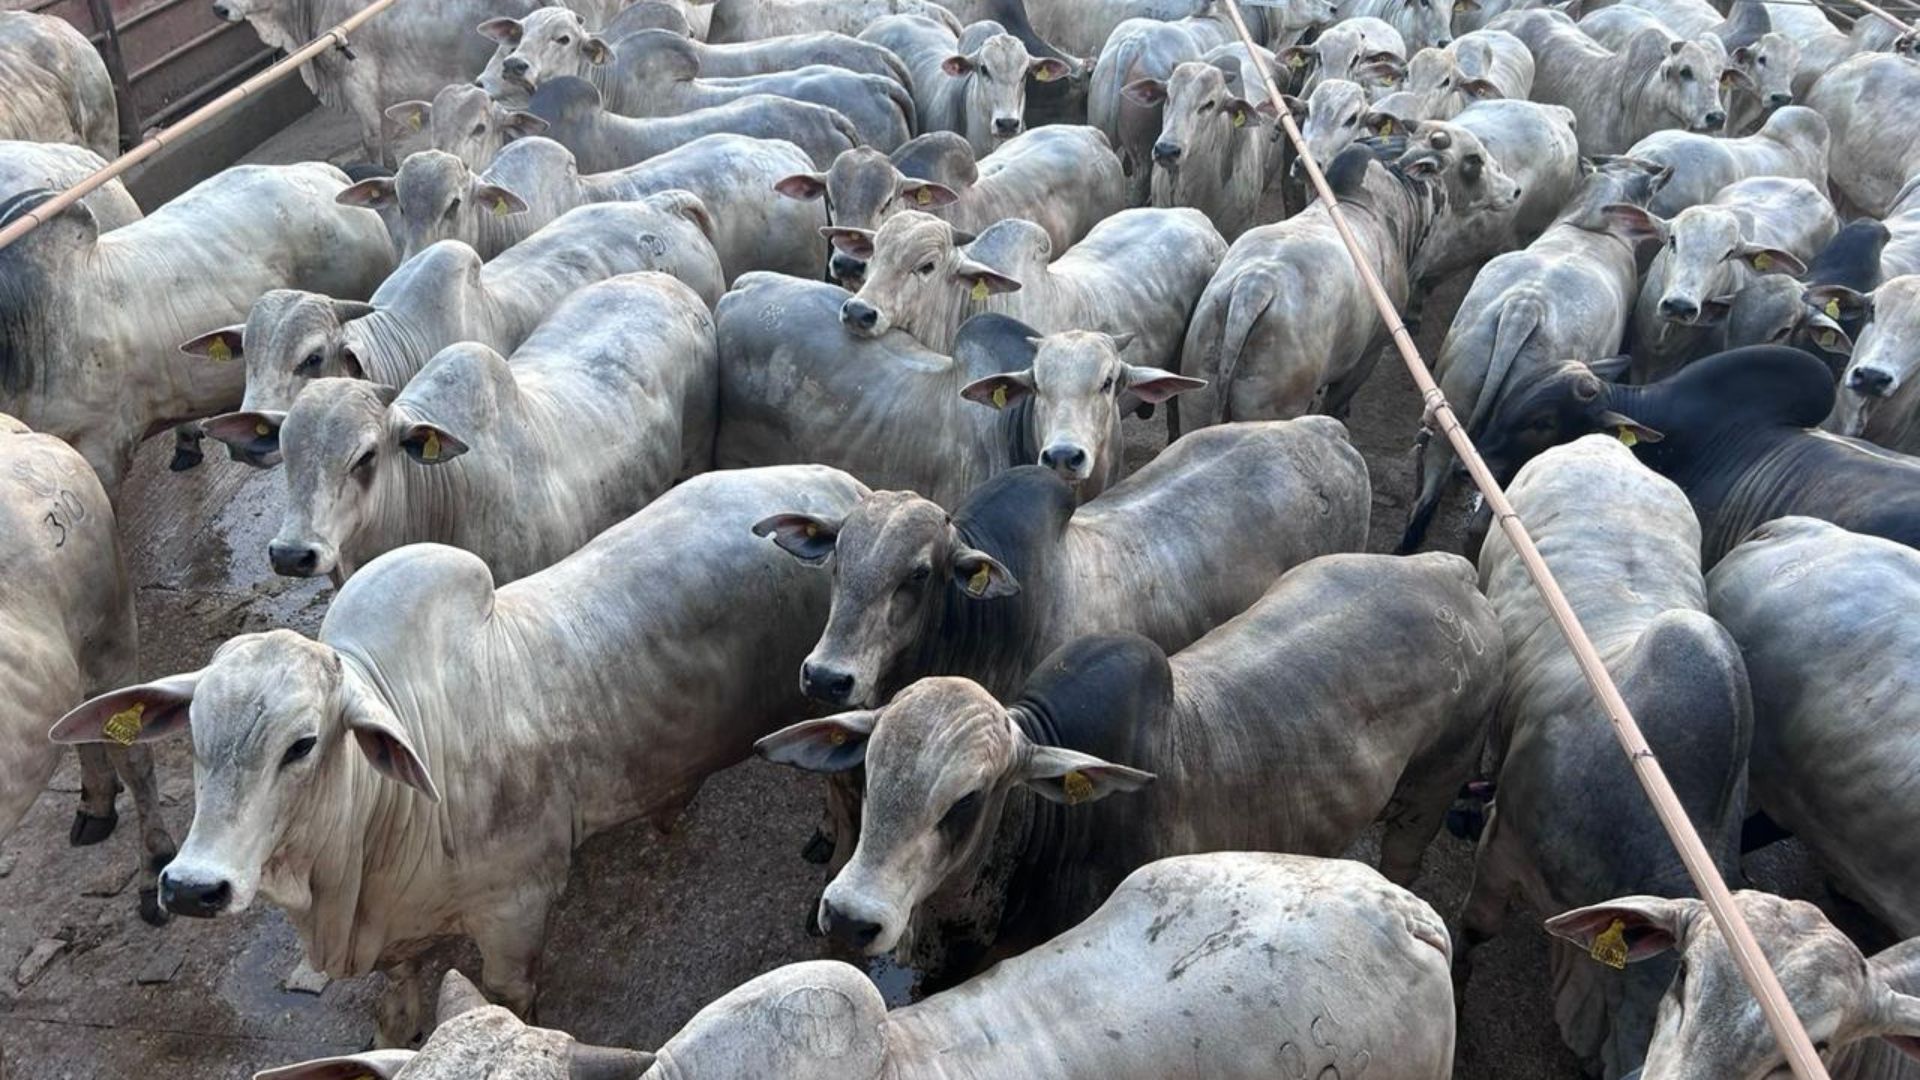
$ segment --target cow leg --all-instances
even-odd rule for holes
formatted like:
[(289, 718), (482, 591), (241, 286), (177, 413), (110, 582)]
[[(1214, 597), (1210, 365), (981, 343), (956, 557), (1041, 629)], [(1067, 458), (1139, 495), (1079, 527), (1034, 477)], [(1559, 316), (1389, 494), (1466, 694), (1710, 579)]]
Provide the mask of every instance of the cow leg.
[(203, 441), (206, 433), (201, 422), (195, 421), (179, 425), (174, 429), (175, 443), (174, 455), (169, 465), (170, 472), (183, 472), (196, 468), (204, 462)]
[(1454, 966), (1456, 999), (1461, 1001), (1472, 971), (1471, 954), (1476, 947), (1497, 935), (1504, 921), (1510, 898), (1519, 882), (1515, 867), (1522, 854), (1508, 838), (1510, 831), (1501, 829), (1497, 805), (1490, 809), (1475, 862), (1468, 896), (1462, 910), (1461, 926)]
[(1459, 789), (1471, 779), (1485, 742), (1482, 737), (1467, 737), (1451, 743), (1443, 742), (1410, 761), (1391, 800), (1380, 850), (1380, 872), (1392, 882), (1409, 888), (1418, 876), (1423, 855), (1444, 822)]
[[(507, 1007), (524, 1019), (532, 1022), (540, 963), (543, 951), (548, 917), (554, 897), (543, 891), (523, 893), (503, 909), (486, 913), (469, 925), (482, 957), (481, 988), (491, 1000)], [(564, 868), (558, 878), (565, 882)]]
[(133, 794), (144, 855), (140, 872), (138, 900), (141, 917), (151, 925), (160, 926), (167, 922), (167, 914), (158, 902), (158, 874), (175, 856), (177, 849), (164, 821), (150, 748), (142, 744), (111, 750), (109, 756), (120, 779)]
[(376, 1004), (376, 1028), (375, 1047), (381, 1049), (396, 1049), (410, 1047), (426, 1035), (423, 979), (418, 961), (410, 958), (384, 970), (388, 984)]
[(1410, 554), (1421, 544), (1443, 497), (1447, 478), (1454, 460), (1450, 445), (1434, 433), (1428, 435), (1420, 456), (1421, 488), (1400, 542), (1396, 549), (1396, 554)]
[(87, 744), (75, 747), (81, 770), (81, 806), (76, 812), (70, 831), (69, 841), (71, 846), (88, 846), (102, 842), (111, 836), (117, 824), (116, 797), (121, 788), (105, 746), (97, 744)]

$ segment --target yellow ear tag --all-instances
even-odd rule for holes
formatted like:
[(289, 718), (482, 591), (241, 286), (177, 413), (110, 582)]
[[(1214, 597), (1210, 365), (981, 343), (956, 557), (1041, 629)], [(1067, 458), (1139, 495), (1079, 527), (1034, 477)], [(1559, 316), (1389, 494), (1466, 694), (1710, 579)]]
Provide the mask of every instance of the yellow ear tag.
[(1035, 80), (1039, 82), (1049, 82), (1054, 77), (1050, 68), (1043, 67), (1035, 71), (1034, 76)]
[(144, 702), (139, 702), (124, 710), (113, 714), (103, 726), (103, 733), (107, 738), (120, 745), (127, 746), (134, 743), (143, 726)]
[(1831, 330), (1823, 329), (1817, 339), (1820, 346), (1826, 349), (1831, 349), (1837, 340), (1837, 334)]
[(972, 287), (971, 294), (972, 301), (981, 302), (986, 300), (989, 294), (989, 289), (984, 279), (976, 279)]
[(1007, 402), (1007, 396), (1005, 386), (996, 386), (993, 391), (991, 400), (995, 409), (1005, 409)]
[(1617, 970), (1622, 970), (1626, 967), (1628, 952), (1624, 931), (1624, 922), (1616, 918), (1609, 927), (1594, 940), (1590, 950), (1590, 958)]
[(1246, 116), (1244, 112), (1234, 112), (1232, 123), (1235, 128), (1241, 128), (1245, 126), (1246, 120)]
[(1390, 136), (1393, 134), (1394, 124), (1390, 118), (1382, 121), (1379, 131), (1380, 136)]
[(422, 121), (420, 113), (416, 111), (409, 114), (409, 125), (412, 130), (418, 133), (422, 128)]
[(441, 454), (441, 443), (437, 432), (430, 431), (427, 435), (422, 446), (421, 453), (422, 460), (430, 462), (437, 461)]
[(805, 528), (805, 533), (808, 538), (813, 538), (817, 536), (819, 530), (817, 524), (812, 523), (808, 523)]
[(265, 437), (271, 434), (271, 427), (266, 422), (262, 421), (256, 423), (254, 430), (257, 437)]
[(829, 744), (836, 747), (844, 745), (847, 741), (848, 737), (844, 730), (836, 728), (830, 730), (828, 737)]
[(504, 198), (497, 198), (493, 206), (493, 213), (496, 218), (505, 218), (509, 213), (509, 208)]
[(1306, 66), (1308, 60), (1304, 55), (1294, 54), (1287, 57), (1287, 63), (1290, 68), (1297, 70)]
[(223, 363), (232, 359), (232, 348), (225, 342), (224, 337), (216, 337), (209, 345), (207, 349), (207, 355), (210, 360)]
[(930, 190), (924, 187), (916, 190), (915, 199), (916, 203), (923, 206), (931, 203), (932, 197)]
[(1093, 794), (1094, 786), (1091, 780), (1079, 770), (1070, 770), (1062, 779), (1062, 787), (1068, 805), (1076, 805), (1090, 798)]
[(1763, 272), (1769, 270), (1772, 264), (1770, 256), (1764, 253), (1753, 256), (1752, 264), (1755, 269)]
[(990, 583), (991, 575), (990, 567), (983, 563), (969, 579), (967, 588), (969, 592), (976, 596), (983, 595)]
[(1620, 442), (1628, 448), (1634, 447), (1639, 441), (1635, 433), (1628, 427), (1622, 426), (1617, 429), (1617, 435)]
[(1823, 310), (1828, 317), (1838, 321), (1841, 317), (1841, 311), (1839, 302), (1836, 297), (1828, 301)]

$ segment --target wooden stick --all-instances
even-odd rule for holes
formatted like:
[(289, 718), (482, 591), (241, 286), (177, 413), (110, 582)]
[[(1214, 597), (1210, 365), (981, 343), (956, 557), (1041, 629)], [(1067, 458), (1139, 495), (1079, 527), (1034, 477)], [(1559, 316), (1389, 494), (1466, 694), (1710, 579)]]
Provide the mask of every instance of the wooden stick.
[(284, 79), (309, 60), (329, 48), (346, 48), (348, 34), (393, 4), (396, 0), (376, 0), (292, 53), (110, 162), (107, 166), (0, 228), (0, 249), (4, 249), (35, 228), (50, 220), (95, 190), (160, 151), (249, 96)]
[[(1826, 1071), (1726, 885), (1587, 634), (1526, 529), (1430, 375), (1409, 331), (1358, 245), (1318, 163), (1312, 157), (1268, 70), (1254, 63), (1277, 110), (1277, 118), (1292, 143), (1376, 307), (1426, 405), (1478, 487), (1566, 639), (1585, 678), (1608, 717), (1632, 767), (1756, 998), (1795, 1075), (1802, 1080), (1830, 1080)], [(1225, 0), (1225, 6), (1239, 37), (1252, 56), (1256, 46), (1235, 0)]]

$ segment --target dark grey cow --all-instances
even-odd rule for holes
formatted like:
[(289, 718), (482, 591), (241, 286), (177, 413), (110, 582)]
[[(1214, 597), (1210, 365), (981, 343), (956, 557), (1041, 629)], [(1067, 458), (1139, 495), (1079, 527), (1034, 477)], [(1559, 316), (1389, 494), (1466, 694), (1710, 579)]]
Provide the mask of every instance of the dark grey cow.
[[(1637, 463), (1629, 450), (1609, 435), (1551, 450), (1524, 468), (1507, 490), (1656, 754), (1720, 872), (1736, 880), (1753, 714), (1746, 669), (1734, 638), (1708, 615), (1697, 520), (1680, 488)], [(1497, 613), (1507, 646), (1505, 689), (1494, 724), (1497, 795), (1476, 855), (1473, 884), (1462, 917), (1461, 976), (1470, 971), (1470, 950), (1498, 933), (1513, 898), (1548, 916), (1627, 893), (1688, 895), (1692, 885), (1600, 708), (1513, 547), (1502, 533), (1490, 535), (1480, 555), (1481, 584)], [(1554, 950), (1555, 1014), (1563, 1040), (1591, 1069), (1613, 1079), (1640, 1065), (1673, 964), (1641, 964), (1620, 975), (1562, 945)]]
[(512, 581), (552, 565), (684, 478), (710, 467), (715, 426), (717, 364), (711, 317), (700, 297), (676, 279), (653, 272), (617, 276), (574, 291), (508, 358), (480, 343), (458, 343), (438, 353), (402, 391), (362, 380), (319, 379), (304, 387), (280, 429), (289, 495), (286, 518), (267, 550), (276, 572), (291, 576), (330, 575), (342, 581), (380, 554), (411, 543), (446, 543), (481, 555), (499, 581)]
[(603, 109), (600, 92), (584, 80), (568, 76), (547, 81), (529, 100), (528, 111), (548, 124), (544, 134), (572, 150), (580, 168), (588, 172), (610, 172), (662, 154), (703, 135), (723, 132), (790, 141), (801, 148), (817, 167), (824, 168), (842, 152), (861, 143), (852, 123), (833, 108), (761, 94), (679, 116), (647, 119), (622, 117)]
[(321, 377), (365, 379), (390, 388), (404, 387), (438, 351), (460, 342), (475, 342), (505, 353), (517, 348), (563, 298), (583, 287), (619, 274), (650, 270), (668, 271), (689, 284), (711, 306), (724, 290), (721, 268), (705, 230), (706, 212), (693, 195), (676, 190), (635, 202), (590, 204), (570, 212), (488, 263), (460, 241), (439, 241), (402, 265), (366, 302), (338, 300), (318, 292), (274, 290), (257, 299), (244, 324), (215, 330), (185, 345), (204, 364), (244, 360), (246, 392), (241, 411), (208, 428), (253, 465), (270, 465), (276, 460), (278, 423), (306, 383)]
[(957, 133), (938, 132), (920, 136), (887, 156), (864, 146), (840, 154), (825, 171), (795, 174), (776, 185), (781, 194), (798, 200), (825, 199), (834, 249), (827, 269), (832, 279), (857, 289), (872, 253), (873, 236), (887, 218), (905, 209), (919, 210), (949, 222), (958, 230), (976, 234), (998, 221), (1016, 217), (1041, 225), (1055, 250), (1066, 251), (1096, 225), (1125, 207), (1123, 168), (1102, 133), (1082, 125), (1048, 125), (1015, 137), (981, 160)]
[(1834, 379), (1825, 363), (1797, 349), (1755, 345), (1699, 360), (1662, 382), (1645, 386), (1622, 386), (1599, 379), (1584, 363), (1564, 360), (1521, 379), (1491, 416), (1479, 446), (1496, 476), (1504, 477), (1542, 449), (1592, 432), (1627, 433), (1643, 461), (1681, 484), (1701, 517), (1705, 562), (1709, 567), (1756, 527), (1777, 517), (1794, 514), (1820, 518), (1852, 530), (1920, 547), (1920, 459), (1812, 429), (1834, 409)]
[(5, 100), (0, 103), (0, 139), (73, 144), (90, 150), (104, 158), (117, 157), (119, 147), (117, 110), (112, 82), (100, 53), (73, 24), (57, 16), (10, 10), (0, 12), (0, 85), (5, 85)]
[(919, 132), (952, 131), (965, 137), (977, 156), (984, 157), (1001, 144), (1025, 130), (1025, 101), (1029, 79), (1044, 83), (1068, 78), (1073, 70), (1063, 59), (1030, 56), (1023, 42), (994, 22), (974, 23), (957, 35), (937, 20), (915, 15), (897, 15), (880, 19), (861, 31), (861, 39), (885, 47), (900, 57), (909, 70)]
[(1750, 770), (1753, 800), (1767, 815), (1805, 843), (1850, 899), (1859, 902), (1902, 938), (1920, 934), (1920, 829), (1912, 819), (1914, 802), (1901, 794), (1911, 787), (1915, 754), (1920, 751), (1910, 720), (1908, 689), (1920, 655), (1920, 551), (1882, 538), (1859, 535), (1815, 518), (1785, 517), (1764, 524), (1724, 558), (1708, 578), (1710, 607), (1739, 643), (1748, 663), (1754, 696), (1755, 724)]
[(1075, 511), (1071, 488), (1051, 471), (1029, 465), (990, 479), (951, 513), (909, 492), (877, 492), (842, 520), (783, 514), (759, 525), (799, 559), (829, 566), (834, 584), (834, 608), (825, 632), (800, 674), (811, 695), (833, 704), (872, 707), (909, 682), (930, 674), (966, 675), (999, 696), (1013, 692), (1047, 653), (1079, 635), (1112, 631), (1139, 632), (1167, 649), (1179, 649), (1250, 605), (1279, 574), (1311, 557), (1363, 547), (1370, 500), (1365, 467), (1337, 420), (1310, 419), (1237, 425), (1180, 439), (1135, 475)]
[(479, 947), (487, 994), (523, 1015), (533, 1006), (549, 911), (566, 886), (573, 848), (593, 834), (639, 818), (670, 826), (709, 775), (748, 756), (752, 742), (805, 708), (789, 673), (825, 616), (827, 586), (749, 532), (751, 524), (782, 505), (829, 517), (847, 512), (866, 490), (846, 475), (817, 466), (709, 474), (686, 482), (541, 575), (500, 588), (474, 554), (434, 544), (413, 545), (377, 561), (339, 593), (315, 641), (286, 630), (240, 636), (222, 645), (206, 668), (106, 694), (70, 712), (52, 732), (58, 742), (100, 742), (119, 732), (138, 744), (189, 734), (196, 770), (194, 826), (160, 880), (164, 902), (177, 913), (206, 917), (236, 916), (262, 897), (286, 911), (313, 968), (339, 979), (383, 970), (390, 980), (379, 1007), (379, 1042), (403, 1047), (420, 1033), (423, 1008), (419, 954), (438, 937), (471, 937)]
[[(870, 956), (892, 952), (948, 976), (1024, 951), (1087, 916), (1135, 867), (1166, 856), (1218, 850), (1336, 854), (1383, 817), (1382, 873), (1399, 884), (1410, 882), (1459, 785), (1477, 767), (1489, 713), (1500, 693), (1504, 651), (1492, 607), (1477, 593), (1472, 566), (1455, 555), (1395, 557), (1345, 553), (1314, 559), (1286, 573), (1250, 608), (1171, 656), (1137, 634), (1080, 637), (1044, 659), (1018, 696), (999, 699), (969, 679), (946, 677), (918, 680), (881, 708), (803, 722), (760, 741), (757, 751), (772, 760), (830, 773), (865, 765), (859, 846), (822, 895), (820, 928)], [(1368, 658), (1377, 645), (1412, 662), (1388, 674)]]
[[(1764, 1020), (1711, 915), (1699, 899), (1627, 896), (1562, 914), (1546, 922), (1549, 931), (1586, 953), (1604, 936), (1618, 935), (1627, 944), (1626, 961), (1635, 964), (1675, 952), (1681, 962), (1659, 1005), (1644, 1066), (1625, 1080), (1717, 1080), (1790, 1076), (1780, 1045)], [(1796, 1015), (1812, 1038), (1831, 1080), (1911, 1080), (1920, 1075), (1920, 940), (1907, 940), (1868, 958), (1812, 904), (1744, 889), (1733, 894), (1736, 905), (1754, 933), (1765, 960), (1779, 978)]]
[[(1524, 250), (1500, 255), (1484, 266), (1458, 308), (1435, 367), (1435, 379), (1472, 438), (1481, 439), (1498, 404), (1527, 373), (1570, 357), (1603, 357), (1615, 353), (1627, 328), (1637, 283), (1633, 243), (1612, 226), (1608, 207), (1645, 205), (1665, 181), (1666, 169), (1627, 159), (1613, 159), (1592, 170), (1560, 219)], [(1399, 548), (1404, 552), (1419, 546), (1456, 465), (1445, 439), (1426, 444), (1419, 463), (1422, 484)]]
[(1724, 324), (1724, 341), (1701, 355), (1747, 345), (1782, 344), (1806, 350), (1826, 362), (1836, 378), (1843, 378), (1855, 343), (1872, 314), (1872, 305), (1861, 300), (1881, 284), (1882, 253), (1890, 235), (1882, 223), (1863, 217), (1843, 227), (1809, 265), (1800, 279), (1781, 274), (1760, 275), (1737, 296)]
[(1044, 337), (1023, 323), (994, 313), (976, 316), (959, 332), (952, 357), (932, 352), (903, 331), (870, 338), (849, 334), (838, 315), (848, 293), (832, 285), (758, 273), (741, 279), (716, 310), (721, 361), (720, 424), (715, 466), (722, 468), (809, 461), (840, 467), (876, 488), (914, 491), (944, 507), (957, 507), (978, 484), (1016, 465), (1040, 463), (1056, 470), (1084, 502), (1125, 476), (1119, 416), (1139, 402), (1154, 403), (1196, 386), (1198, 381), (1122, 361), (1114, 340), (1104, 334), (1079, 332)]
[(389, 185), (395, 196), (388, 224), (407, 258), (439, 240), (457, 239), (473, 247), (484, 259), (492, 259), (575, 208), (592, 203), (640, 200), (673, 189), (693, 192), (705, 209), (716, 253), (728, 282), (753, 269), (809, 276), (820, 266), (827, 246), (819, 231), (827, 222), (822, 207), (769, 198), (768, 191), (780, 180), (812, 165), (804, 153), (791, 143), (731, 134), (708, 135), (622, 170), (582, 175), (572, 152), (550, 139), (535, 137), (516, 140), (479, 175), (451, 155), (428, 153), (410, 155)]
[(1724, 49), (1694, 41), (1669, 41), (1669, 33), (1655, 26), (1637, 34), (1618, 51), (1609, 50), (1585, 34), (1565, 13), (1555, 10), (1527, 10), (1506, 13), (1488, 27), (1512, 33), (1528, 45), (1537, 60), (1532, 100), (1569, 107), (1577, 116), (1576, 130), (1583, 155), (1618, 154), (1653, 132), (1670, 127), (1709, 132), (1721, 130), (1727, 121), (1720, 83), (1726, 60)]

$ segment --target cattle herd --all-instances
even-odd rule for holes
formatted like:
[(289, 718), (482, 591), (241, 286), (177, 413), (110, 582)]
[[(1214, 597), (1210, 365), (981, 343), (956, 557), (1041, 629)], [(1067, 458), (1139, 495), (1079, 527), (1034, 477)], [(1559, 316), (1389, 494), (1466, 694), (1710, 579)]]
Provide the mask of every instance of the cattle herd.
[[(316, 971), (389, 977), (370, 1024), (378, 1050), (269, 1070), (275, 1079), (1016, 1077), (1444, 1080), (1474, 956), (1518, 899), (1549, 918), (1558, 1035), (1593, 1077), (1780, 1079), (1786, 1064), (1515, 550), (1475, 503), (1463, 553), (1416, 553), (1464, 472), (1445, 443), (1406, 417), (1419, 459), (1408, 521), (1371, 522), (1373, 483), (1342, 422), (1388, 334), (1278, 117), (1291, 113), (1373, 272), (1411, 323), (1443, 282), (1468, 281), (1433, 374), (1540, 544), (1725, 877), (1738, 884), (1743, 852), (1788, 833), (1898, 945), (1868, 957), (1814, 906), (1755, 891), (1736, 896), (1835, 1078), (1920, 1077), (1920, 458), (1920, 38), (1886, 17), (1839, 18), (1808, 1), (1246, 0), (1253, 45), (1211, 0), (403, 0), (301, 71), (320, 101), (355, 118), (364, 162), (232, 166), (145, 215), (116, 180), (56, 214), (41, 208), (116, 152), (113, 89), (90, 44), (55, 18), (0, 12), (0, 223), (45, 216), (0, 258), (0, 836), (14, 828), (74, 744), (83, 776), (71, 842), (104, 840), (124, 785), (139, 812), (141, 916), (223, 917), (262, 902), (284, 910)], [(811, 858), (832, 872), (812, 918), (846, 958), (891, 956), (920, 974), (920, 1000), (895, 1008), (848, 962), (805, 961), (767, 972), (711, 1003), (660, 1047), (611, 1049), (532, 1025), (549, 918), (585, 838), (634, 819), (669, 826), (710, 776), (753, 755), (824, 778)], [(137, 683), (137, 630), (115, 514), (137, 445), (173, 430), (176, 470), (200, 466), (206, 437), (285, 483), (262, 569), (338, 587), (317, 638), (282, 628), (232, 637), (197, 670)], [(215, 0), (214, 13), (291, 49), (366, 0)], [(1443, 822), (1479, 843), (1465, 909), (1440, 913), (1407, 889)], [(151, 742), (191, 740), (195, 815), (178, 840), (160, 818)], [(444, 937), (471, 939), (483, 965), (429, 991), (420, 953)], [(1166, 423), (1167, 448), (1128, 476), (1124, 432)], [(1379, 823), (1379, 871), (1337, 857)], [(1366, 554), (1370, 529), (1404, 529), (1398, 555)]]

